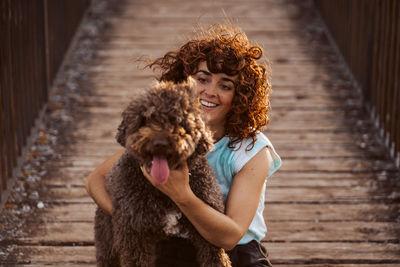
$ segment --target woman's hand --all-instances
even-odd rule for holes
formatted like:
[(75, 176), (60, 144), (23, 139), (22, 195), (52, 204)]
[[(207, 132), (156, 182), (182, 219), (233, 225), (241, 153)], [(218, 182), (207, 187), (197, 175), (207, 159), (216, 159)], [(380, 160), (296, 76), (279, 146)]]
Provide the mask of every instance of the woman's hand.
[(146, 168), (140, 167), (144, 175), (150, 182), (154, 186), (169, 197), (175, 202), (185, 201), (185, 199), (191, 194), (191, 189), (189, 183), (189, 174), (187, 162), (185, 161), (179, 169), (173, 170), (170, 171), (168, 179), (166, 183), (162, 184), (155, 184), (151, 174), (147, 172)]

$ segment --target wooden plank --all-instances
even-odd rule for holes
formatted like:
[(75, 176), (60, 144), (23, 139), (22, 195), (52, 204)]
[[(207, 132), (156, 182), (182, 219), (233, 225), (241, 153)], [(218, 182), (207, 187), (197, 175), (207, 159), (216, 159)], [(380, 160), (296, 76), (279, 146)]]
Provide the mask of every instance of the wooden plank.
[[(373, 263), (360, 263), (356, 261), (352, 264), (348, 264), (332, 263), (332, 260), (329, 264), (325, 263), (319, 264), (311, 263), (307, 263), (306, 266), (309, 267), (375, 267), (377, 264)], [(274, 266), (284, 267), (303, 266), (306, 264), (299, 262), (301, 261), (295, 262), (293, 262), (288, 265), (289, 264), (282, 264), (282, 262), (277, 262), (273, 261), (274, 263), (273, 267)], [(398, 263), (383, 263), (379, 262), (378, 265), (380, 267), (398, 267)]]
[(95, 210), (98, 206), (93, 202), (95, 201), (91, 201), (86, 203), (69, 203), (55, 205), (54, 203), (50, 204), (46, 203), (44, 210), (43, 208), (43, 213), (40, 219), (45, 222), (51, 221), (64, 222), (93, 222), (94, 220)]
[[(372, 159), (380, 157), (384, 159), (387, 158), (385, 151), (382, 147), (375, 144), (369, 144), (365, 142), (341, 143), (316, 143), (312, 144), (307, 142), (301, 143), (301, 140), (296, 140), (292, 143), (290, 139), (286, 141), (282, 139), (273, 142), (275, 149), (280, 156), (285, 158), (313, 158), (317, 159), (326, 158), (324, 159), (343, 157), (341, 158), (363, 159)], [(97, 162), (97, 158), (104, 159), (123, 148), (115, 141), (115, 132), (104, 129), (98, 132), (101, 137), (86, 136), (83, 130), (75, 134), (75, 137), (81, 139), (80, 146), (72, 147), (65, 147), (65, 150), (60, 149), (62, 157), (70, 161), (86, 161), (92, 158)], [(93, 132), (92, 128), (88, 133)], [(363, 156), (362, 153), (369, 153)]]
[[(298, 98), (290, 98), (286, 97), (274, 98), (275, 102), (273, 103), (275, 108), (279, 107), (290, 106), (293, 110), (298, 106), (302, 106), (325, 105), (334, 107), (343, 106), (343, 103), (337, 98), (333, 98), (329, 96), (324, 96), (318, 95), (320, 96), (302, 96)], [(112, 103), (126, 103), (127, 99), (122, 98), (118, 95), (90, 95), (81, 100), (81, 104), (91, 107), (95, 103), (111, 102)], [(355, 98), (351, 98), (346, 101), (351, 101), (354, 105), (362, 103), (359, 99)], [(151, 85), (148, 83), (147, 87)], [(118, 108), (117, 106), (113, 108)]]
[[(293, 125), (289, 124), (292, 122), (286, 122), (286, 124), (276, 122), (272, 122), (268, 127), (267, 133), (277, 132), (280, 133), (298, 131), (298, 133), (313, 132), (320, 132), (329, 133), (342, 132), (351, 134), (358, 133), (365, 131), (368, 131), (368, 128), (372, 127), (371, 123), (359, 126), (355, 128), (350, 128), (348, 123), (342, 122), (331, 122), (339, 128), (335, 128), (329, 125), (329, 122), (318, 124), (318, 122), (312, 123), (308, 126), (308, 122), (301, 123), (300, 121), (296, 122), (293, 121)], [(104, 128), (95, 124), (89, 124), (82, 121), (76, 123), (81, 127), (80, 132), (85, 131), (92, 132), (97, 130), (102, 131), (115, 131), (120, 123), (120, 119), (116, 119), (108, 122), (106, 128)], [(129, 103), (120, 103), (120, 105), (126, 106)], [(117, 104), (108, 104), (108, 106), (117, 106)], [(319, 112), (316, 108), (315, 112)]]
[(306, 265), (312, 263), (326, 264), (331, 263), (335, 264), (340, 263), (354, 264), (359, 263), (364, 264), (368, 263), (372, 264), (389, 263), (400, 263), (399, 257), (400, 249), (400, 244), (364, 243), (325, 243), (321, 242), (315, 243), (306, 243), (266, 243), (265, 245), (269, 253), (272, 263), (275, 264), (279, 263), (284, 264), (292, 263), (293, 264), (302, 264)]
[(64, 244), (70, 244), (76, 246), (84, 244), (89, 246), (93, 246), (94, 242), (94, 222), (47, 222), (46, 224), (42, 224), (30, 223), (29, 226), (33, 229), (35, 229), (32, 235), (27, 237), (21, 238), (18, 241), (28, 245), (49, 245), (56, 246)]
[[(344, 120), (315, 120), (311, 121), (307, 120), (277, 120), (273, 120), (268, 126), (268, 130), (273, 131), (286, 131), (290, 130), (309, 131), (348, 131), (352, 129), (348, 127), (351, 125), (357, 124), (357, 122), (348, 121)], [(372, 124), (369, 122), (360, 120), (357, 126), (359, 131), (368, 127), (372, 127)], [(311, 107), (306, 105), (302, 106), (300, 102), (299, 104), (298, 104), (300, 108), (306, 108)], [(326, 109), (327, 105), (320, 105), (324, 107), (322, 110)], [(320, 107), (316, 105), (312, 107), (312, 109)], [(291, 104), (286, 103), (288, 107)], [(314, 112), (318, 112), (318, 110), (313, 110)], [(285, 102), (280, 104), (285, 105)], [(334, 105), (331, 106), (334, 107)]]
[[(359, 186), (353, 187), (334, 186), (328, 187), (316, 187), (318, 186), (302, 187), (286, 186), (280, 187), (268, 186), (266, 192), (266, 202), (335, 202), (339, 203), (343, 202), (368, 201), (375, 201), (388, 199), (387, 192), (376, 190), (372, 190), (371, 188)], [(74, 203), (89, 202), (91, 200), (83, 185), (77, 186), (71, 186), (69, 185), (57, 187), (50, 186), (45, 189), (46, 194), (41, 197), (42, 200), (52, 202), (70, 202)]]
[(66, 174), (52, 174), (51, 177), (48, 177), (42, 180), (43, 185), (48, 186), (63, 186), (67, 188), (70, 187), (75, 186), (84, 186), (86, 181), (86, 179), (92, 170), (87, 170), (87, 171), (82, 173), (82, 172)]
[[(347, 158), (355, 158), (372, 159), (380, 157), (384, 159), (387, 158), (386, 150), (378, 144), (366, 141), (358, 140), (351, 143), (308, 143), (306, 142), (286, 140), (285, 139), (273, 141), (274, 147), (278, 154), (285, 158), (292, 158), (296, 157), (301, 158), (336, 158), (340, 157)], [(66, 161), (87, 161), (92, 159), (97, 162), (100, 159), (104, 159), (122, 148), (115, 140), (116, 131), (104, 129), (97, 132), (97, 136), (93, 136), (94, 132), (93, 129), (87, 132), (82, 129), (73, 135), (79, 140), (76, 147), (65, 147), (65, 150), (60, 149), (61, 154)], [(361, 154), (368, 152), (367, 156)]]
[[(369, 120), (357, 118), (358, 110), (352, 111), (339, 110), (325, 109), (315, 113), (315, 110), (305, 109), (299, 109), (293, 108), (293, 110), (277, 109), (270, 113), (270, 121), (275, 124), (278, 123), (291, 123), (294, 121), (299, 121), (302, 123), (308, 123), (312, 124), (314, 122), (322, 123), (326, 121), (331, 123), (336, 122), (344, 122), (350, 124), (356, 123), (360, 125), (369, 123)], [(124, 107), (110, 106), (105, 107), (93, 106), (87, 106), (82, 109), (80, 113), (81, 116), (90, 116), (95, 120), (103, 118), (106, 120), (120, 120)], [(126, 95), (121, 95), (117, 94), (112, 96), (119, 100), (130, 96)], [(322, 96), (318, 98), (314, 97), (314, 100), (309, 99), (311, 103), (317, 99), (330, 99), (330, 96)], [(100, 100), (107, 97), (107, 95), (97, 95)], [(133, 97), (133, 94), (129, 95)], [(280, 102), (280, 99), (276, 100)]]
[[(107, 39), (99, 37), (96, 40), (98, 50), (97, 50), (99, 54), (95, 54), (102, 58), (113, 57), (105, 52), (110, 51), (111, 53), (115, 50), (119, 51), (120, 50), (130, 51), (141, 52), (141, 55), (154, 55), (154, 52), (164, 54), (168, 50), (178, 49), (179, 44), (173, 44), (167, 43), (163, 44), (151, 42), (140, 42), (139, 40), (136, 42), (131, 42), (133, 41), (126, 38), (112, 39)], [(320, 55), (325, 49), (314, 50), (310, 50), (306, 44), (302, 44), (294, 42), (292, 43), (286, 43), (282, 44), (274, 43), (264, 44), (264, 50), (268, 57), (269, 52), (279, 53), (283, 55), (293, 54)], [(324, 77), (329, 77), (329, 72), (323, 72), (325, 73)], [(301, 86), (297, 86), (303, 88), (305, 92), (307, 89)], [(139, 62), (131, 62), (134, 63), (141, 63)], [(321, 70), (320, 69), (321, 73), (325, 70)], [(127, 76), (128, 79), (132, 76)], [(328, 47), (325, 51), (330, 49)], [(136, 72), (132, 75), (135, 76)], [(280, 74), (284, 76), (284, 73)], [(352, 93), (354, 94), (354, 90)]]
[[(395, 243), (398, 241), (394, 237), (400, 229), (400, 225), (395, 222), (334, 222), (312, 222), (296, 221), (284, 223), (274, 221), (268, 223), (268, 230), (265, 242), (350, 242), (356, 243), (358, 242)], [(19, 242), (30, 245), (43, 245), (47, 244), (58, 245), (67, 243), (74, 245), (84, 244), (91, 245), (94, 241), (94, 222), (48, 222), (45, 224), (39, 224), (33, 223), (29, 224), (30, 228), (35, 229), (32, 236), (19, 239)]]
[[(267, 127), (268, 131), (288, 131), (295, 128), (302, 132), (307, 131), (311, 132), (320, 131), (326, 132), (341, 131), (349, 132), (349, 125), (356, 124), (359, 131), (372, 126), (370, 122), (365, 120), (361, 120), (355, 121), (336, 118), (337, 119), (329, 119), (321, 117), (312, 119), (310, 118), (304, 119), (300, 115), (297, 120), (295, 115), (290, 118), (281, 119), (277, 116), (285, 117), (285, 113), (283, 114), (275, 115)], [(101, 121), (107, 121), (107, 128), (102, 128), (115, 132), (122, 119), (121, 114), (123, 110), (128, 104), (128, 102), (124, 104), (121, 103), (122, 108), (117, 112), (113, 113), (102, 113), (94, 115), (95, 114), (82, 113), (82, 115), (90, 115), (92, 118), (89, 125), (86, 121), (77, 122), (77, 126), (80, 132), (82, 132), (84, 128), (94, 133), (97, 129), (102, 130), (98, 125)], [(107, 108), (116, 108), (118, 104), (109, 104)], [(93, 107), (98, 106), (88, 102), (84, 104)], [(319, 112), (316, 110), (308, 109), (304, 112)], [(356, 140), (360, 142), (364, 140)], [(325, 109), (320, 111), (326, 111)]]
[[(103, 88), (114, 88), (118, 85), (122, 89), (145, 88), (149, 86), (154, 79), (154, 75), (147, 69), (141, 69), (146, 65), (136, 62), (139, 56), (150, 56), (139, 52), (137, 56), (133, 55), (129, 55), (124, 59), (119, 60), (111, 58), (99, 58), (91, 65), (87, 69), (89, 77), (94, 78), (92, 86)], [(316, 68), (310, 62), (304, 61), (301, 69), (292, 68), (292, 66), (283, 66), (283, 64), (277, 63), (274, 64), (274, 69), (276, 73), (273, 78), (272, 88), (274, 92), (280, 90), (287, 90), (297, 88), (299, 93), (309, 92), (309, 96), (313, 92), (327, 92), (333, 88), (337, 91), (337, 96), (341, 97), (341, 91), (348, 93), (350, 85), (347, 81), (331, 81), (329, 74), (326, 70)], [(299, 86), (298, 81), (300, 79), (312, 85), (306, 88)], [(164, 54), (154, 54), (150, 55), (155, 58)], [(166, 50), (173, 50), (173, 47), (166, 47)], [(286, 71), (290, 71), (291, 76), (287, 76)], [(131, 80), (131, 84), (125, 83)], [(119, 65), (115, 63), (119, 61)], [(354, 96), (354, 93), (349, 95)], [(119, 66), (120, 64), (125, 67)]]
[[(334, 81), (329, 73), (337, 66), (333, 64), (332, 65), (326, 64), (325, 68), (320, 68), (318, 62), (312, 61), (303, 61), (301, 68), (293, 64), (288, 64), (289, 59), (280, 57), (274, 63), (274, 73), (272, 86), (279, 85), (282, 79), (286, 81), (290, 80), (294, 82), (300, 80), (307, 80), (311, 79), (315, 83), (303, 88), (298, 82), (287, 88), (300, 87), (305, 91), (312, 90), (316, 88), (320, 88), (321, 84), (327, 90), (331, 89), (346, 88), (351, 89), (351, 82), (347, 79), (335, 79)], [(113, 77), (122, 76), (130, 79), (135, 76), (140, 75), (139, 77), (145, 77), (144, 74), (148, 75), (152, 78), (152, 73), (149, 69), (143, 68), (147, 65), (137, 57), (128, 56), (117, 62), (113, 57), (100, 57), (93, 60), (87, 70), (89, 75), (95, 75), (100, 76), (99, 70), (107, 76), (92, 81), (95, 82), (103, 81), (111, 74)], [(186, 42), (185, 38), (178, 34), (165, 39), (165, 43), (153, 42), (149, 40), (150, 36), (145, 35), (132, 37), (119, 35), (107, 36), (105, 40), (110, 40), (106, 45), (123, 44), (131, 44), (131, 49), (135, 49), (135, 40), (139, 47), (143, 45), (157, 45), (161, 48), (165, 47), (164, 51), (175, 50), (179, 48), (181, 44)], [(274, 35), (274, 33), (268, 32), (259, 32), (259, 34), (264, 34), (263, 38), (268, 38), (267, 34)], [(153, 58), (154, 54), (148, 55), (142, 52), (142, 56)], [(296, 42), (295, 38), (289, 37), (290, 42)], [(107, 65), (111, 63), (117, 63), (119, 64)], [(179, 39), (183, 39), (182, 43)], [(138, 42), (139, 39), (143, 42)], [(157, 50), (161, 52), (162, 49)], [(94, 76), (87, 76), (91, 78)], [(282, 45), (286, 45), (284, 42)]]
[[(157, 17), (152, 15), (151, 18), (144, 20), (139, 17), (131, 17), (127, 18), (122, 16), (118, 17), (109, 18), (106, 22), (110, 24), (110, 27), (103, 33), (105, 34), (130, 35), (142, 34), (144, 32), (152, 33), (160, 35), (186, 34), (191, 35), (193, 30), (203, 20), (196, 21), (191, 18), (187, 18), (180, 22), (178, 18), (164, 17)], [(249, 17), (241, 23), (238, 23), (241, 28), (245, 31), (253, 30), (266, 31), (276, 31), (278, 27), (280, 31), (295, 31), (298, 25), (285, 19), (281, 19), (277, 18), (274, 24), (268, 24), (252, 23), (255, 21), (259, 20), (259, 17)], [(220, 18), (209, 16), (211, 17), (206, 19), (211, 21), (206, 23), (209, 25), (220, 22)], [(132, 27), (130, 23), (135, 23), (136, 27)], [(113, 27), (113, 25), (118, 25), (117, 27)], [(242, 5), (237, 6), (241, 7)]]
[[(317, 157), (307, 158), (309, 157), (301, 158), (285, 158), (285, 153), (280, 153), (284, 160), (284, 162), (280, 170), (291, 171), (314, 171), (337, 172), (366, 172), (371, 171), (396, 170), (394, 163), (386, 160), (377, 159), (371, 160), (359, 158), (321, 158)], [(92, 170), (105, 159), (99, 158), (92, 158), (88, 160), (86, 157), (82, 158), (75, 157), (70, 160), (65, 160), (58, 162), (46, 163), (46, 165), (50, 170), (54, 168), (77, 167), (81, 169)]]
[[(375, 263), (375, 264), (388, 262), (399, 263), (398, 255), (400, 251), (399, 244), (363, 243), (291, 243), (266, 243), (265, 245), (269, 253), (269, 256), (273, 264), (302, 263), (348, 263)], [(29, 253), (29, 259), (25, 256), (18, 256), (17, 261), (33, 264), (49, 264), (84, 263), (94, 263), (95, 248), (91, 246), (81, 246), (69, 247), (63, 246), (59, 247), (49, 246), (25, 246), (17, 248), (25, 255)]]
[(16, 257), (16, 261), (22, 264), (37, 265), (60, 265), (79, 264), (91, 264), (91, 265), (95, 264), (95, 248), (92, 246), (18, 246), (16, 249), (21, 252)]
[[(289, 143), (295, 145), (305, 145), (318, 144), (323, 146), (326, 145), (333, 144), (333, 146), (337, 144), (344, 145), (364, 142), (370, 144), (376, 142), (372, 138), (370, 134), (363, 134), (346, 131), (344, 132), (335, 132), (331, 131), (317, 132), (301, 131), (291, 132), (281, 132), (271, 131), (267, 128), (264, 132), (274, 145), (277, 144), (285, 144)], [(87, 148), (92, 148), (91, 143), (101, 151), (103, 145), (110, 143), (116, 143), (114, 138), (117, 131), (117, 129), (111, 126), (103, 127), (99, 127), (95, 129), (76, 129), (72, 134), (71, 132), (72, 137), (78, 137), (83, 140), (78, 145), (74, 146), (74, 151), (78, 151), (83, 154)], [(67, 149), (64, 153), (70, 153)], [(92, 149), (91, 153), (96, 153)], [(84, 145), (83, 149), (80, 148)]]
[[(278, 177), (284, 177), (287, 179), (291, 179), (295, 180), (299, 177), (304, 180), (311, 179), (310, 182), (315, 181), (314, 185), (316, 185), (318, 179), (329, 179), (330, 177), (334, 177), (342, 180), (346, 180), (346, 177), (354, 177), (360, 179), (364, 177), (375, 180), (375, 183), (368, 183), (364, 185), (368, 187), (373, 185), (377, 182), (389, 181), (395, 179), (396, 174), (394, 169), (394, 173), (387, 170), (383, 170), (375, 172), (365, 171), (367, 172), (353, 172), (353, 170), (344, 171), (336, 172), (330, 172), (325, 170), (319, 171), (313, 170), (298, 172), (294, 170), (290, 170), (282, 167), (277, 173), (275, 173), (271, 179), (278, 179)], [(68, 182), (62, 183), (62, 180), (65, 175), (66, 181), (72, 181), (74, 178), (70, 176), (74, 176), (78, 182), (81, 178), (84, 182), (84, 180), (89, 173), (94, 169), (86, 166), (65, 166), (61, 168), (55, 166), (54, 164), (53, 168), (49, 167), (48, 170), (48, 176), (43, 178), (44, 181), (51, 184), (51, 179), (55, 179), (54, 180), (56, 184), (59, 182), (65, 185), (74, 183)], [(350, 183), (354, 184), (356, 181), (349, 180)]]
[(293, 159), (285, 159), (281, 170), (300, 171), (323, 171), (340, 172), (345, 171), (362, 172), (375, 171), (395, 169), (393, 162), (389, 162), (385, 160), (378, 159), (373, 161), (360, 159), (348, 158), (337, 158), (333, 159), (325, 158), (299, 159), (295, 158)]
[[(170, 36), (161, 36), (164, 38), (154, 38), (154, 36), (146, 36), (146, 38), (139, 38), (144, 36), (142, 33), (140, 36), (124, 35), (119, 35), (111, 33), (107, 34), (98, 35), (95, 40), (100, 43), (115, 44), (130, 44), (133, 46), (138, 44), (142, 44), (165, 45), (170, 46), (174, 45), (176, 47), (181, 44), (188, 40), (188, 36), (178, 36), (178, 38)], [(246, 33), (250, 40), (251, 40), (267, 47), (272, 45), (276, 46), (280, 44), (282, 46), (309, 46), (309, 42), (300, 36), (292, 33), (294, 32), (281, 31), (277, 31), (263, 32), (259, 30), (257, 31), (253, 31), (250, 29), (246, 31)], [(264, 32), (270, 34), (268, 39), (266, 35), (260, 38)]]
[(339, 242), (366, 243), (370, 242), (385, 243), (398, 243), (396, 236), (400, 229), (399, 223), (395, 222), (354, 222), (350, 221), (340, 222), (305, 222), (294, 221), (285, 223), (279, 222), (268, 222), (268, 231), (265, 239), (269, 242), (312, 242), (316, 243), (331, 242)]
[[(143, 75), (139, 70), (127, 76), (119, 75), (114, 76), (110, 74), (106, 76), (108, 80), (98, 74), (94, 73), (91, 74), (92, 79), (104, 80), (104, 83), (98, 83), (96, 90), (91, 94), (98, 96), (126, 97), (130, 97), (140, 88), (145, 88), (150, 87), (154, 79), (154, 74), (144, 75), (148, 72), (143, 71)], [(275, 99), (288, 98), (307, 98), (311, 99), (316, 98), (335, 98), (343, 102), (348, 99), (352, 99), (357, 97), (354, 92), (345, 88), (336, 89), (335, 93), (322, 86), (316, 86), (311, 90), (307, 90), (302, 87), (296, 86), (287, 87), (273, 86), (272, 98), (275, 103)], [(331, 111), (332, 118), (335, 114), (338, 116), (343, 114), (344, 115), (355, 117), (359, 117), (363, 114), (361, 110), (354, 110), (350, 113), (344, 110), (340, 110), (335, 113)], [(297, 110), (293, 108), (289, 114), (297, 114)], [(103, 112), (104, 108), (97, 107), (100, 112)], [(116, 87), (120, 90), (111, 90)], [(311, 113), (308, 115), (320, 115)]]
[(66, 187), (50, 187), (45, 190), (45, 195), (41, 196), (41, 199), (47, 202), (79, 203), (87, 203), (92, 201), (86, 190), (82, 185), (74, 187), (69, 187), (69, 185), (64, 186)]
[(352, 187), (363, 186), (366, 188), (373, 188), (375, 184), (379, 181), (378, 178), (382, 179), (386, 179), (386, 176), (382, 176), (382, 177), (377, 174), (367, 173), (329, 173), (307, 172), (289, 172), (279, 171), (275, 173), (268, 179), (267, 186), (267, 190), (272, 186), (283, 187), (287, 186), (298, 187), (334, 187), (334, 186), (351, 188)]
[[(204, 1), (194, 8), (193, 9), (192, 3), (178, 1), (168, 2), (167, 3), (155, 1), (153, 2), (144, 4), (139, 2), (129, 3), (123, 7), (124, 11), (121, 15), (119, 12), (114, 16), (120, 15), (132, 19), (136, 18), (145, 19), (151, 18), (169, 19), (173, 18), (182, 19), (189, 18), (193, 21), (207, 22), (207, 25), (213, 23), (213, 18), (219, 19), (220, 23), (222, 19), (226, 19), (226, 15), (230, 17), (241, 18), (239, 21), (250, 20), (254, 17), (259, 19), (267, 17), (270, 19), (288, 18), (291, 14), (296, 13), (297, 6), (291, 4), (287, 4), (292, 8), (284, 8), (275, 2), (266, 2), (254, 1), (248, 2), (248, 6), (241, 5), (241, 2), (233, 1), (216, 2), (212, 1)], [(107, 11), (112, 13), (107, 16), (113, 16), (113, 8)], [(183, 20), (182, 25), (188, 22)], [(177, 4), (180, 8), (174, 8)], [(264, 14), (264, 16), (260, 16), (260, 14)]]
[(326, 187), (318, 187), (314, 186), (310, 187), (295, 187), (291, 186), (283, 187), (277, 187), (269, 186), (266, 191), (266, 201), (275, 202), (328, 202), (328, 201), (340, 203), (341, 202), (370, 201), (382, 200), (387, 199), (387, 192), (373, 192), (370, 188), (364, 187), (342, 187), (338, 186)]
[(66, 147), (60, 146), (60, 154), (64, 157), (71, 157), (78, 158), (87, 159), (91, 157), (96, 157), (105, 158), (110, 156), (123, 148), (115, 139), (116, 132), (109, 130), (105, 129), (103, 130), (99, 130), (99, 134), (108, 137), (104, 139), (87, 137), (83, 135), (84, 130), (80, 133), (76, 134), (81, 139), (80, 146)]
[[(92, 62), (95, 64), (103, 60), (114, 60), (117, 64), (128, 59), (125, 57), (134, 57), (146, 55), (153, 56), (158, 55), (163, 56), (167, 50), (175, 48), (167, 45), (150, 44), (146, 45), (140, 43), (133, 45), (129, 43), (121, 42), (114, 42), (111, 40), (108, 42), (100, 42), (96, 54), (96, 59)], [(310, 50), (303, 45), (294, 46), (290, 45), (277, 46), (273, 44), (268, 48), (263, 48), (267, 51), (272, 50), (273, 54), (269, 55), (269, 60), (278, 61), (284, 58), (291, 61), (308, 61), (312, 60), (316, 57), (325, 55), (321, 51), (315, 50)], [(329, 77), (329, 73), (326, 73), (325, 78)], [(165, 22), (160, 20), (160, 24)], [(185, 31), (190, 31), (190, 29), (185, 29)], [(149, 25), (145, 26), (149, 28)], [(100, 61), (96, 60), (100, 58)], [(119, 62), (115, 60), (120, 60)]]
[(300, 158), (305, 157), (318, 159), (325, 158), (357, 158), (372, 159), (380, 157), (382, 158), (387, 157), (384, 149), (380, 146), (376, 144), (372, 144), (364, 141), (356, 140), (352, 143), (344, 143), (340, 144), (330, 143), (292, 143), (289, 138), (286, 143), (280, 142), (274, 142), (274, 147), (277, 152), (281, 157), (288, 158)]
[[(127, 61), (127, 58), (134, 59), (139, 58), (144, 55), (149, 56), (153, 58), (162, 57), (165, 53), (166, 50), (170, 50), (172, 47), (165, 47), (159, 46), (156, 48), (151, 50), (150, 47), (138, 49), (134, 47), (130, 47), (129, 49), (122, 49), (104, 46), (98, 50), (96, 55), (97, 57), (94, 63), (103, 64), (111, 64), (115, 65), (121, 63), (121, 61)], [(315, 62), (317, 57), (322, 55), (316, 52), (313, 54), (309, 52), (304, 52), (296, 50), (278, 50), (274, 49), (274, 53), (269, 56), (269, 60), (272, 62), (279, 62), (284, 61), (296, 64)], [(133, 60), (128, 60), (132, 63), (130, 64), (134, 63)]]
[(264, 217), (268, 225), (269, 221), (281, 221), (286, 223), (286, 221), (365, 221), (389, 221), (391, 222), (396, 221), (397, 217), (395, 210), (398, 204), (390, 206), (380, 203), (347, 203), (349, 204), (333, 203), (329, 204), (319, 203), (299, 204), (295, 202), (289, 203), (272, 203), (266, 202), (264, 213)]
[[(358, 159), (356, 158), (373, 159), (378, 157), (387, 158), (385, 151), (382, 147), (374, 144), (368, 144), (364, 142), (344, 143), (340, 144), (330, 143), (317, 143), (313, 144), (307, 143), (302, 143), (298, 140), (294, 140), (292, 144), (290, 139), (285, 141), (278, 140), (272, 144), (279, 155), (285, 158), (313, 158), (317, 159), (322, 158), (336, 158), (340, 157)], [(86, 136), (83, 130), (80, 135), (76, 133), (76, 137), (87, 141), (79, 146), (66, 148), (66, 150), (60, 150), (62, 151), (61, 155), (69, 160), (74, 160), (73, 159), (86, 161), (91, 158), (95, 158), (99, 157), (104, 159), (123, 148), (115, 140), (115, 132), (104, 129), (97, 133), (103, 137), (98, 139), (96, 136)], [(93, 129), (89, 129), (88, 134), (93, 131)], [(362, 153), (370, 153), (363, 156)]]
[[(295, 172), (277, 171), (273, 176), (268, 179), (267, 188), (272, 186), (279, 187), (289, 186), (296, 187), (350, 187), (363, 186), (367, 188), (374, 188), (379, 181), (384, 181), (392, 179), (391, 174), (358, 173), (346, 172), (348, 173), (316, 172)], [(93, 169), (86, 169), (85, 171), (68, 168), (62, 171), (58, 169), (51, 171), (49, 170), (45, 177), (41, 178), (44, 185), (55, 186), (80, 186), (84, 185), (86, 178)], [(102, 151), (103, 155), (99, 155), (100, 158), (104, 159), (109, 156), (107, 151)]]
[[(314, 203), (305, 204), (301, 203), (272, 203), (266, 202), (264, 214), (267, 223), (274, 221), (279, 221), (285, 223), (289, 221), (367, 221), (390, 222), (395, 222), (397, 218), (396, 214), (391, 213), (399, 208), (399, 204), (393, 204), (389, 206), (383, 203), (350, 203), (346, 204), (340, 203), (336, 204)], [(47, 203), (43, 211), (42, 221), (56, 221), (60, 222), (75, 221), (93, 221), (96, 206), (93, 201), (82, 203)]]
[[(291, 171), (287, 169), (282, 169), (269, 178), (268, 189), (272, 186), (283, 187), (306, 187), (315, 188), (316, 192), (321, 187), (332, 187), (331, 191), (340, 190), (348, 191), (351, 196), (351, 189), (345, 188), (352, 186), (358, 188), (354, 191), (359, 193), (363, 190), (365, 198), (368, 198), (367, 192), (371, 192), (371, 199), (383, 199), (385, 196), (385, 192), (396, 190), (398, 189), (389, 184), (387, 188), (380, 185), (381, 194), (373, 196), (378, 192), (377, 184), (386, 181), (394, 180), (392, 175), (384, 171), (374, 174), (366, 172), (353, 173), (352, 169), (346, 172), (325, 172), (327, 171), (315, 172), (312, 170), (303, 172)], [(62, 186), (66, 188), (73, 186), (84, 186), (86, 178), (95, 167), (76, 166), (64, 167), (61, 170), (57, 167), (52, 169), (48, 169), (48, 174), (42, 179), (43, 183), (47, 185)], [(101, 161), (107, 157), (101, 157)], [(338, 192), (339, 195), (344, 192)], [(360, 196), (358, 194), (353, 197)]]
[[(338, 97), (344, 92), (348, 93), (351, 96), (356, 96), (347, 80), (335, 81), (331, 81), (329, 66), (323, 69), (319, 68), (314, 64), (303, 62), (302, 69), (292, 65), (274, 64), (274, 73), (272, 87), (274, 93), (281, 90), (286, 91), (295, 91), (303, 93), (309, 92), (310, 96), (312, 92), (330, 92), (330, 95), (334, 95), (332, 88)], [(146, 64), (131, 56), (127, 56), (114, 66), (107, 65), (112, 63), (113, 58), (98, 58), (90, 65), (87, 73), (90, 83), (87, 80), (82, 82), (83, 85), (96, 85), (96, 88), (112, 88), (118, 85), (124, 90), (142, 86), (136, 84), (147, 86), (154, 80), (155, 74), (149, 68), (145, 68)], [(289, 81), (295, 82), (300, 79), (314, 82), (305, 88), (302, 84), (295, 83), (290, 86), (282, 86), (283, 82), (287, 83)], [(170, 45), (169, 47), (165, 47), (165, 50), (174, 50), (174, 46)], [(150, 43), (146, 43), (142, 45), (155, 45)], [(150, 56), (144, 53), (140, 56)], [(135, 82), (131, 84), (125, 82), (128, 81)], [(134, 46), (130, 48), (137, 50)], [(124, 68), (119, 64), (123, 64)], [(161, 45), (157, 44), (158, 48)]]

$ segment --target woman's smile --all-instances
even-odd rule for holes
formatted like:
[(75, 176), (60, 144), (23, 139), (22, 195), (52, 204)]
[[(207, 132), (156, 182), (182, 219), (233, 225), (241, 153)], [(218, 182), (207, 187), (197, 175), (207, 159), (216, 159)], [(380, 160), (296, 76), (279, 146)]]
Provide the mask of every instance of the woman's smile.
[(216, 107), (219, 105), (214, 103), (213, 103), (203, 99), (200, 99), (200, 102), (203, 107), (203, 108), (207, 109), (211, 109)]

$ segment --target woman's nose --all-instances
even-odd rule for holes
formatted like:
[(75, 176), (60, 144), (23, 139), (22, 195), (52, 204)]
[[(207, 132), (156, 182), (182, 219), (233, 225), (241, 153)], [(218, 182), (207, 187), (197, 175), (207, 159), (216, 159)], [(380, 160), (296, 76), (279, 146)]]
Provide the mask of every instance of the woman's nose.
[(217, 85), (213, 83), (209, 83), (206, 87), (205, 85), (204, 93), (205, 93), (210, 96), (215, 96), (217, 92)]

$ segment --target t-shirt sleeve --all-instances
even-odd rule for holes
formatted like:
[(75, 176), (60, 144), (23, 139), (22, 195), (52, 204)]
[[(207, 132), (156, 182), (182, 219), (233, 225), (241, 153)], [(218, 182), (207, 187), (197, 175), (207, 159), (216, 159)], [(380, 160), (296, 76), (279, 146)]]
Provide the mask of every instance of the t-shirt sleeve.
[(241, 145), (239, 149), (235, 151), (234, 169), (234, 175), (236, 175), (250, 159), (256, 155), (262, 148), (266, 147), (270, 151), (271, 157), (270, 168), (267, 177), (271, 176), (272, 174), (280, 168), (282, 162), (279, 156), (275, 150), (273, 146), (266, 136), (262, 134), (258, 134), (258, 139), (251, 150), (246, 149), (251, 142), (251, 140), (244, 140)]
[(277, 153), (276, 152), (272, 145), (268, 145), (267, 147), (269, 150), (271, 155), (271, 159), (269, 172), (267, 177), (271, 176), (271, 175), (279, 169), (282, 163), (281, 159)]

